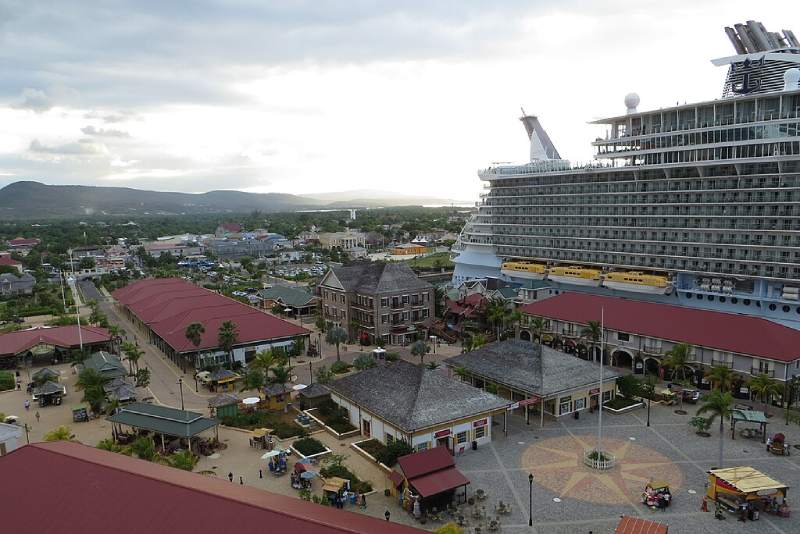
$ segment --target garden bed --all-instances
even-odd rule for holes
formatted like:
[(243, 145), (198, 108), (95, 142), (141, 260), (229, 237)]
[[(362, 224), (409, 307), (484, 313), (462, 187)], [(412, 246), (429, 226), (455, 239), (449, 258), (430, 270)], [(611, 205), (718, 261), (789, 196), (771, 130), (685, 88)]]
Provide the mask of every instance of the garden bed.
[(235, 416), (226, 416), (221, 419), (222, 424), (226, 426), (248, 430), (252, 430), (256, 428), (269, 428), (273, 429), (273, 433), (280, 439), (285, 439), (294, 437), (303, 436), (307, 433), (305, 429), (298, 425), (294, 420), (293, 412), (288, 413), (278, 412), (255, 411), (251, 413), (240, 413)]
[(603, 404), (603, 408), (613, 413), (619, 414), (628, 412), (644, 405), (641, 401), (618, 396)]
[(291, 448), (301, 457), (314, 457), (332, 452), (325, 445), (318, 440), (312, 437), (305, 437), (292, 443)]
[(324, 478), (337, 477), (349, 480), (350, 482), (350, 489), (358, 494), (363, 493), (367, 494), (373, 491), (373, 487), (370, 481), (361, 481), (347, 466), (340, 464), (333, 464), (325, 466), (320, 469), (320, 475)]
[(321, 420), (324, 424), (340, 434), (344, 434), (358, 429), (349, 422), (349, 415), (346, 409), (340, 407), (331, 400), (326, 400), (317, 407), (315, 414), (316, 417)]

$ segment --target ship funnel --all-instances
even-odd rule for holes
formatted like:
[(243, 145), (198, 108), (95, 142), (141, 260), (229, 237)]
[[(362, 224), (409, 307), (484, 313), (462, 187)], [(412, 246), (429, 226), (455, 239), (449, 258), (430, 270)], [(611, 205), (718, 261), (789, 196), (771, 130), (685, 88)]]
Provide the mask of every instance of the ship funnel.
[(549, 137), (536, 116), (525, 114), (523, 109), (523, 115), (520, 119), (525, 127), (528, 136), (530, 140), (530, 161), (561, 159), (559, 154)]

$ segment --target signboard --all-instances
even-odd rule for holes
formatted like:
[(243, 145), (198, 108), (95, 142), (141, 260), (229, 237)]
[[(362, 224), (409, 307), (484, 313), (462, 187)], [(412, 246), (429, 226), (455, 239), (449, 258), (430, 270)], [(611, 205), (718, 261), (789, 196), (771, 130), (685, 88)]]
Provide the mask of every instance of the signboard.
[(506, 409), (510, 411), (516, 409), (520, 407), (520, 403), (518, 402), (514, 402), (516, 403), (510, 404), (508, 405)]
[(435, 438), (439, 438), (448, 436), (452, 433), (450, 429), (446, 429), (436, 432), (434, 435)]
[(488, 422), (488, 419), (484, 418), (485, 419), (478, 420), (473, 422), (473, 427), (479, 427), (486, 426)]
[(588, 391), (590, 395), (595, 395), (599, 393), (600, 391), (600, 389), (598, 388), (594, 388)]

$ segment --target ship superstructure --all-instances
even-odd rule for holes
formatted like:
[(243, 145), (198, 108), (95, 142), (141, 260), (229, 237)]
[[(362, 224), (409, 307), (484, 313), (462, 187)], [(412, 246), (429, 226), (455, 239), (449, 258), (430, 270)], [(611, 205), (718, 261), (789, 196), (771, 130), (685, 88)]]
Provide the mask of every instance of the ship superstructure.
[(462, 231), (453, 282), (490, 275), (524, 283), (546, 279), (556, 287), (620, 295), (765, 316), (800, 328), (800, 67), (800, 44), (792, 32), (770, 33), (759, 22), (752, 21), (725, 29), (738, 54), (711, 62), (728, 68), (721, 99), (640, 112), (638, 95), (625, 96), (626, 114), (594, 122), (607, 128), (605, 137), (594, 140), (595, 162), (579, 166), (562, 159), (536, 116), (523, 114), (522, 120), (531, 142), (530, 162), (520, 165), (494, 165), (478, 173), (486, 185), (477, 212)]

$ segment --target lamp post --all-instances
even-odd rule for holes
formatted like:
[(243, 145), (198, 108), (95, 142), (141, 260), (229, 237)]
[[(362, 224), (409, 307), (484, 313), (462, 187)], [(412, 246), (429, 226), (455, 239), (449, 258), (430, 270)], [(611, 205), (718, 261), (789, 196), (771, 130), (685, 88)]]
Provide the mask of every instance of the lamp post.
[(529, 526), (532, 527), (532, 484), (534, 479), (534, 475), (532, 473), (528, 475), (529, 487)]
[(309, 362), (309, 366), (310, 380), (309, 385), (312, 385), (313, 383), (313, 375), (312, 362)]
[(194, 373), (194, 377), (195, 383), (196, 393), (200, 392), (199, 391), (198, 383), (197, 372)]
[(321, 332), (318, 332), (318, 356), (321, 360), (322, 358), (322, 349), (321, 336)]
[(436, 354), (436, 346), (437, 336), (433, 335), (431, 337), (430, 335), (430, 340), (433, 346), (433, 353)]
[(654, 392), (654, 385), (652, 379), (648, 378), (645, 386), (645, 390), (648, 396), (647, 413), (647, 419), (646, 426), (650, 428), (650, 411), (652, 399)]
[(184, 402), (183, 393), (182, 389), (183, 381), (182, 377), (179, 377), (177, 383), (179, 386), (181, 405), (181, 410), (184, 411)]

